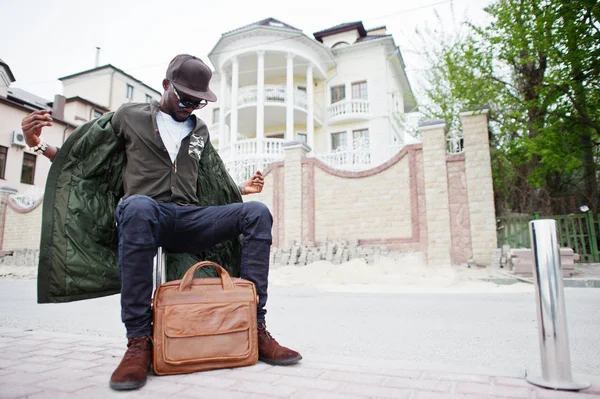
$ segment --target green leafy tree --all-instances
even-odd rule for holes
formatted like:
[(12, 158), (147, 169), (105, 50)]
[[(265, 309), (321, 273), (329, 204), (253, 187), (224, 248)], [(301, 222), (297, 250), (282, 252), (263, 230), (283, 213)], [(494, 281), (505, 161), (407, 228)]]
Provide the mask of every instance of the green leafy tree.
[(597, 171), (597, 153), (600, 134), (600, 95), (598, 58), (600, 49), (599, 8), (595, 2), (584, 0), (500, 0), (486, 8), (492, 19), (487, 26), (481, 27), (466, 23), (463, 32), (452, 36), (437, 35), (442, 39), (430, 47), (426, 55), (433, 67), (426, 73), (425, 103), (424, 112), (431, 117), (444, 119), (450, 129), (460, 128), (459, 110), (478, 110), (484, 103), (489, 105), (491, 118), (493, 174), (498, 211), (557, 213), (572, 212), (576, 206), (586, 203), (596, 209), (598, 204)]

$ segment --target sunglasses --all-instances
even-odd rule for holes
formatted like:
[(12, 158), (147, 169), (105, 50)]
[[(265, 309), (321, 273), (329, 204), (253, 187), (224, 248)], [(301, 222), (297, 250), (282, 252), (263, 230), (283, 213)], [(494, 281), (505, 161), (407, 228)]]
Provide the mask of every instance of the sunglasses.
[(200, 109), (206, 106), (208, 102), (207, 100), (195, 101), (186, 100), (182, 100), (177, 90), (173, 84), (172, 82), (169, 82), (178, 100), (178, 106), (181, 108), (187, 108)]

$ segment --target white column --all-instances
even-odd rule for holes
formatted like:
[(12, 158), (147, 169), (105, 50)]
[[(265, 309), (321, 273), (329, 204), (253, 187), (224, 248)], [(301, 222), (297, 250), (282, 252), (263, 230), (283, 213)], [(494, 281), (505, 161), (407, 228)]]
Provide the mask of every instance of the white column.
[(307, 69), (306, 79), (307, 109), (307, 121), (306, 125), (307, 129), (307, 143), (310, 148), (314, 151), (314, 118), (313, 114), (314, 110), (314, 106), (313, 101), (314, 101), (313, 88), (313, 66), (309, 65)]
[(293, 73), (293, 63), (294, 55), (288, 52), (287, 57), (287, 71), (286, 75), (287, 77), (286, 100), (286, 127), (285, 138), (287, 141), (291, 141), (295, 139), (294, 134), (294, 96)]
[(257, 149), (259, 153), (263, 153), (264, 125), (264, 101), (265, 97), (264, 88), (264, 51), (258, 51), (257, 54), (258, 58), (257, 67), (257, 92), (256, 127)]
[(239, 65), (238, 60), (235, 56), (232, 60), (232, 75), (231, 98), (231, 111), (230, 118), (231, 122), (230, 127), (230, 147), (233, 152), (235, 144), (237, 142), (238, 124), (238, 96), (239, 74)]
[(225, 146), (226, 142), (225, 116), (226, 93), (227, 85), (227, 77), (225, 68), (224, 67), (221, 69), (220, 84), (219, 113), (219, 152), (221, 152)]

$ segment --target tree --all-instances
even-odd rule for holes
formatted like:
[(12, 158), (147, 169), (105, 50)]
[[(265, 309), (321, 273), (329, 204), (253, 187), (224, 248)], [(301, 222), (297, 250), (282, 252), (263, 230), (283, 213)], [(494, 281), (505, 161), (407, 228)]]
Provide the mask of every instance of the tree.
[(428, 104), (436, 103), (423, 109), (430, 117), (443, 118), (452, 129), (459, 125), (457, 109), (475, 110), (488, 103), (491, 113), (493, 175), (498, 209), (529, 213), (537, 212), (550, 213), (572, 212), (575, 205), (585, 204), (597, 209), (598, 198), (596, 157), (600, 135), (600, 96), (598, 56), (600, 51), (599, 6), (590, 0), (499, 0), (485, 9), (493, 19), (487, 26), (481, 27), (466, 23), (466, 34), (456, 35), (433, 48), (432, 67), (427, 76), (428, 88), (425, 92)]

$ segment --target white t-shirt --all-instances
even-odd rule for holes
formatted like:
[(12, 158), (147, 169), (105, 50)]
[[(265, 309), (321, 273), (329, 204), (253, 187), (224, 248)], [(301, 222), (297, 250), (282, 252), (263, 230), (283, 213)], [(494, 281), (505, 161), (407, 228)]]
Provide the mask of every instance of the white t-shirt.
[(159, 111), (157, 114), (157, 126), (159, 130), (159, 133), (173, 163), (175, 162), (178, 153), (183, 139), (193, 130), (194, 124), (193, 120), (189, 118), (182, 122), (179, 122), (173, 119), (169, 114)]

